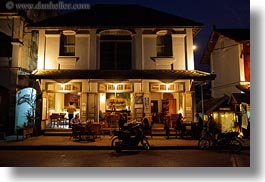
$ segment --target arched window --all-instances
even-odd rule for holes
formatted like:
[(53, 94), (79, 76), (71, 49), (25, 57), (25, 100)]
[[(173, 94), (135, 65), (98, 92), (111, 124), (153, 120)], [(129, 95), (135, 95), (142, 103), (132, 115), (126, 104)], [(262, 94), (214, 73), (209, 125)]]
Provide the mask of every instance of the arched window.
[(166, 57), (173, 56), (172, 49), (172, 39), (171, 32), (170, 32), (166, 30), (164, 31), (165, 30), (157, 32), (157, 57)]
[(103, 70), (130, 70), (132, 66), (132, 41), (131, 32), (130, 32), (126, 30), (106, 30), (101, 33), (100, 34), (100, 69)]

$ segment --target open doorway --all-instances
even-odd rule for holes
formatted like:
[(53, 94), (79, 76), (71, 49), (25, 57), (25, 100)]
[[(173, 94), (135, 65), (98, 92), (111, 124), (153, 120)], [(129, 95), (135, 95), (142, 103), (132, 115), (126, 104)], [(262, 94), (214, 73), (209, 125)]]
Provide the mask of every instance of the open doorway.
[(157, 123), (159, 123), (158, 108), (158, 101), (156, 100), (151, 100), (151, 108), (152, 118), (152, 122)]

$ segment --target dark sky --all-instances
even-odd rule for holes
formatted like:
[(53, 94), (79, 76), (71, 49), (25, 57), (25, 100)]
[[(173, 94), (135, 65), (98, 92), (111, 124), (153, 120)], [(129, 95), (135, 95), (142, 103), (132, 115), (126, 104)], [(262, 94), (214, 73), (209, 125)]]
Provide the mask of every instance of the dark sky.
[(205, 71), (209, 71), (209, 67), (204, 65), (200, 65), (198, 64), (201, 58), (206, 45), (210, 35), (213, 25), (216, 25), (217, 28), (250, 28), (250, 0), (224, 0), (220, 1), (212, 0), (156, 0), (110, 0), (112, 1), (104, 0), (80, 0), (74, 2), (86, 2), (92, 5), (95, 4), (111, 3), (128, 4), (137, 4), (152, 8), (173, 14), (182, 17), (191, 19), (200, 23), (204, 24), (204, 26), (194, 39), (197, 49), (195, 53), (195, 63), (197, 69)]
[[(137, 4), (152, 8), (169, 13), (196, 21), (200, 23), (204, 24), (204, 26), (200, 32), (196, 36), (193, 43), (197, 46), (197, 50), (195, 52), (195, 69), (206, 71), (210, 71), (208, 66), (199, 64), (201, 58), (214, 24), (218, 28), (250, 28), (250, 0), (185, 0), (57, 0), (60, 1), (64, 1), (67, 3), (73, 2), (78, 3), (87, 3), (91, 5), (98, 4)], [(17, 0), (23, 2), (27, 0)], [(38, 0), (31, 0), (36, 1)]]

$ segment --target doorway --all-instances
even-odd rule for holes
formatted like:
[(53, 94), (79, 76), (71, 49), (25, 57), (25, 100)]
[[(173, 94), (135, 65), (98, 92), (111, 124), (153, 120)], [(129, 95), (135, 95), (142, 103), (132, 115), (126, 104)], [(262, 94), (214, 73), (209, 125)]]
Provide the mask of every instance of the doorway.
[(158, 108), (158, 101), (156, 100), (151, 100), (151, 106), (152, 120), (153, 123), (159, 123)]

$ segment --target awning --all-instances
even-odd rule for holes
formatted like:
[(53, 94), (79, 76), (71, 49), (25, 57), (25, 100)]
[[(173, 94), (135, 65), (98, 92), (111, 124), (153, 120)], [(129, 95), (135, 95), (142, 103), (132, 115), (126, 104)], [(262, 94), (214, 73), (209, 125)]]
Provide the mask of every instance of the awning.
[(237, 88), (242, 91), (246, 93), (250, 93), (250, 84), (241, 85), (240, 83), (240, 85), (236, 85), (236, 89)]
[(33, 79), (102, 79), (106, 80), (110, 79), (111, 80), (115, 79), (119, 80), (124, 79), (144, 79), (167, 80), (190, 79), (197, 81), (201, 81), (214, 80), (217, 75), (195, 70), (36, 70), (31, 73), (30, 78)]

